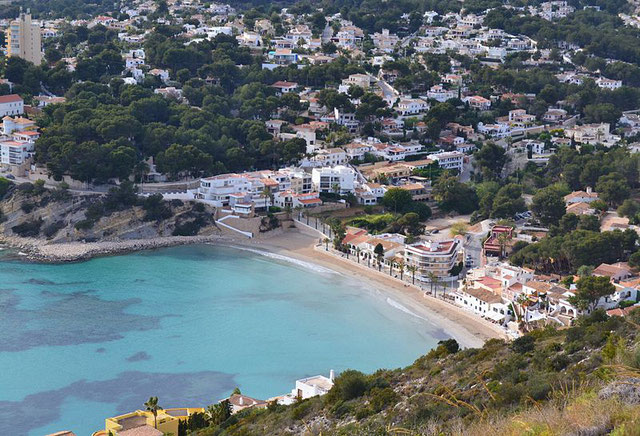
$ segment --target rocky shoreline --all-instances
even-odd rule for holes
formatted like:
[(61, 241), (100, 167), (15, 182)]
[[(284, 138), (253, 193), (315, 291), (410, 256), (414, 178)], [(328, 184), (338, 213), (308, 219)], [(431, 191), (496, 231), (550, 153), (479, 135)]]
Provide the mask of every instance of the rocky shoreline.
[(24, 238), (12, 236), (0, 236), (0, 243), (20, 251), (24, 255), (23, 259), (34, 262), (47, 263), (60, 263), (84, 261), (96, 257), (123, 254), (137, 251), (154, 249), (182, 245), (205, 243), (232, 243), (237, 241), (231, 238), (217, 235), (207, 236), (181, 236), (159, 237), (147, 239), (113, 240), (108, 241), (88, 242), (49, 243), (40, 239), (32, 238)]

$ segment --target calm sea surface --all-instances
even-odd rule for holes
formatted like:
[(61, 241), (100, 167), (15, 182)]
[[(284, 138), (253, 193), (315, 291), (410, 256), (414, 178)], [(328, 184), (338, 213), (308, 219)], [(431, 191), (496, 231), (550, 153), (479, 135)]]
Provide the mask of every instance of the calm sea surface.
[(245, 394), (262, 399), (291, 391), (297, 378), (352, 368), (364, 371), (408, 365), (446, 336), (439, 328), (412, 314), (382, 292), (325, 269), (286, 258), (231, 248), (204, 245), (178, 247), (62, 265), (27, 264), (5, 254), (0, 259), (0, 434), (39, 436), (59, 430), (71, 430), (82, 436), (104, 427), (104, 418), (140, 408), (150, 395), (157, 396), (162, 407), (204, 406), (226, 396), (237, 385)]

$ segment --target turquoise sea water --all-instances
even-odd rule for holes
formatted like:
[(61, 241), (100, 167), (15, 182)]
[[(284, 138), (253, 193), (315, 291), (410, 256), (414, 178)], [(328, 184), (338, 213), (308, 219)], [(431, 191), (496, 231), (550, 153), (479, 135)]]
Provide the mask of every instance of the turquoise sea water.
[(158, 396), (161, 407), (204, 406), (226, 396), (236, 385), (247, 395), (264, 398), (290, 392), (297, 378), (354, 368), (364, 371), (408, 365), (446, 335), (424, 319), (413, 316), (382, 292), (328, 270), (299, 262), (232, 248), (202, 245), (178, 247), (62, 265), (31, 264), (0, 255), (0, 434), (38, 436), (61, 430), (71, 430), (82, 436), (104, 427), (104, 418), (140, 408), (150, 395)]

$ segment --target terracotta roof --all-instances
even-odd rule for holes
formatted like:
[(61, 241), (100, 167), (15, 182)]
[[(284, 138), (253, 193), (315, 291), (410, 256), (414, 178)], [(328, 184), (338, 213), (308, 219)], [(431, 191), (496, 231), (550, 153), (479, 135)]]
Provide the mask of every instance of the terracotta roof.
[(640, 306), (632, 306), (622, 309), (618, 308), (614, 309), (611, 309), (606, 311), (607, 315), (612, 316), (619, 316), (623, 317), (628, 315), (633, 311), (639, 308)]
[(8, 95), (0, 96), (0, 104), (8, 103), (21, 102), (24, 100), (18, 95), (16, 94), (12, 94)]
[(472, 288), (470, 289), (466, 289), (464, 292), (480, 300), (490, 304), (494, 303), (498, 303), (502, 302), (502, 298), (492, 292), (488, 291), (489, 290)]
[(526, 286), (533, 289), (538, 292), (542, 292), (545, 293), (551, 290), (552, 286), (550, 283), (540, 281), (532, 280), (527, 282), (526, 281), (525, 286)]
[(626, 268), (614, 265), (610, 265), (605, 263), (603, 263), (593, 270), (593, 275), (600, 276), (612, 277), (620, 275), (630, 275), (630, 270)]
[(294, 82), (282, 81), (278, 81), (271, 85), (272, 87), (281, 88), (297, 87), (299, 85), (298, 84)]
[(165, 434), (151, 426), (147, 425), (141, 426), (118, 432), (118, 436), (162, 436)]

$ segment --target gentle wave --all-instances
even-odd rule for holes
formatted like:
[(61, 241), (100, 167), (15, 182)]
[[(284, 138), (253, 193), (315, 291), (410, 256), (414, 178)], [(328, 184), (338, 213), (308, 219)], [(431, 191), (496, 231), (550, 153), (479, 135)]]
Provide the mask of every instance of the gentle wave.
[(262, 250), (254, 249), (246, 247), (232, 245), (229, 247), (241, 250), (250, 252), (273, 259), (287, 262), (311, 270), (315, 272), (326, 274), (340, 274), (335, 271), (321, 266), (313, 263), (303, 261), (290, 257)]
[(389, 297), (386, 297), (386, 302), (391, 306), (405, 313), (425, 321), (430, 321), (430, 320), (417, 314), (406, 307), (405, 306)]

